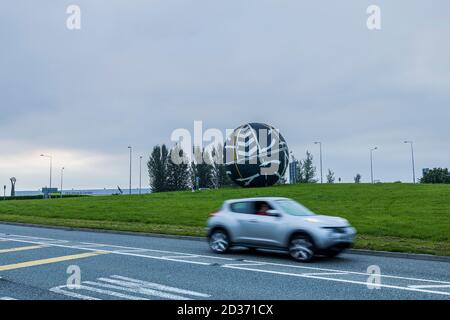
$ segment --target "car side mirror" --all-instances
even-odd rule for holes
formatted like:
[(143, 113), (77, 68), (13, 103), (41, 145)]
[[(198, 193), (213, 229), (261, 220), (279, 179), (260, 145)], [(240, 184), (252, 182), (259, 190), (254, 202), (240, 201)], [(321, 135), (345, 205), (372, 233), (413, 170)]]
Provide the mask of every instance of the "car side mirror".
[(267, 213), (268, 216), (279, 217), (281, 217), (281, 213), (277, 210), (275, 210), (271, 209), (273, 210), (268, 210)]

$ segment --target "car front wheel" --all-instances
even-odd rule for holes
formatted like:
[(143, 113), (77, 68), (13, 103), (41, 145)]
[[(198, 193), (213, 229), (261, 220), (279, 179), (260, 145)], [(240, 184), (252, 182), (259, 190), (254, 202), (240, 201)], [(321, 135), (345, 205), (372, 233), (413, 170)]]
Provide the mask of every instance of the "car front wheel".
[(314, 245), (312, 241), (309, 236), (305, 235), (295, 235), (291, 240), (289, 246), (289, 252), (291, 257), (298, 261), (303, 262), (307, 262), (312, 260), (314, 256)]
[(222, 230), (214, 230), (210, 236), (209, 243), (209, 245), (212, 251), (216, 253), (224, 253), (229, 249), (230, 243), (228, 235)]

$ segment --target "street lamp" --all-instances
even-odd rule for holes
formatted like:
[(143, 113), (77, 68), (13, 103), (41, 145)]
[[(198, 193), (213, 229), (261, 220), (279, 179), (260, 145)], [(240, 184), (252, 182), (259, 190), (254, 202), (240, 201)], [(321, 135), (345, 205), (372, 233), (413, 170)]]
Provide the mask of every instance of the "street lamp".
[(129, 146), (128, 147), (130, 153), (129, 166), (129, 193), (131, 196), (131, 192), (132, 176), (132, 148), (133, 147)]
[(139, 194), (141, 194), (142, 184), (142, 160), (143, 156), (140, 156), (139, 158), (140, 162), (139, 163), (140, 167), (139, 172)]
[(405, 144), (410, 144), (411, 152), (412, 169), (413, 177), (413, 181), (414, 185), (416, 183), (415, 172), (415, 165), (414, 154), (413, 141), (404, 141)]
[(63, 179), (64, 169), (66, 168), (62, 167), (61, 170), (61, 175), (60, 190), (60, 197), (63, 198)]
[(52, 157), (53, 156), (49, 155), (42, 154), (39, 156), (49, 158), (50, 160), (50, 180), (49, 187), (51, 190), (52, 186)]
[(322, 143), (317, 141), (318, 142), (314, 142), (314, 144), (319, 144), (320, 150), (320, 173), (321, 183), (323, 183), (323, 177), (322, 160)]
[(370, 149), (370, 158), (371, 174), (371, 181), (372, 185), (374, 183), (373, 172), (373, 151), (378, 150), (378, 147), (373, 147), (375, 148)]

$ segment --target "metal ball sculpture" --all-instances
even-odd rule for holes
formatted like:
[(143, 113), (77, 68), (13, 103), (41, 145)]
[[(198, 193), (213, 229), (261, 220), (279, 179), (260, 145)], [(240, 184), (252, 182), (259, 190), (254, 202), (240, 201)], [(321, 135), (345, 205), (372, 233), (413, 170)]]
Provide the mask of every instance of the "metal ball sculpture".
[(261, 123), (249, 123), (236, 128), (226, 141), (224, 148), (225, 164), (227, 173), (232, 180), (241, 187), (262, 187), (274, 185), (283, 177), (288, 166), (289, 156), (288, 147), (284, 138), (277, 129), (269, 125)]

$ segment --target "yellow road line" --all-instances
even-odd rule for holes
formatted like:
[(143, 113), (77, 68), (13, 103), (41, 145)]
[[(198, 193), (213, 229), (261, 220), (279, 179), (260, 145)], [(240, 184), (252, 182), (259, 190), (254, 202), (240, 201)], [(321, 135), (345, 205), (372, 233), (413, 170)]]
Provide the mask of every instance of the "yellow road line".
[(79, 254), (63, 256), (52, 258), (31, 261), (14, 264), (0, 266), (0, 271), (4, 271), (35, 266), (54, 263), (65, 261), (78, 259), (90, 257), (108, 253), (108, 252), (101, 251), (97, 251), (95, 252), (83, 253)]
[(13, 252), (29, 250), (41, 248), (47, 247), (49, 246), (43, 245), (35, 245), (33, 246), (26, 246), (13, 248), (5, 249), (0, 249), (0, 253), (4, 253)]

